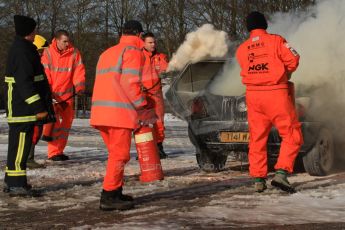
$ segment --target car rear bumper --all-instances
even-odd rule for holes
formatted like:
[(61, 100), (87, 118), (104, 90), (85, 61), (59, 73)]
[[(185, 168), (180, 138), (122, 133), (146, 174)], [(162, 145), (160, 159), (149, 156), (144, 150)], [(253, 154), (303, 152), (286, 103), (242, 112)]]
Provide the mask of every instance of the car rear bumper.
[[(195, 139), (193, 142), (201, 143), (201, 144), (214, 151), (225, 151), (248, 152), (248, 143), (231, 142), (221, 142), (220, 137), (220, 132), (249, 132), (248, 126), (248, 122), (234, 121), (215, 121), (195, 120), (189, 122), (189, 127)], [(304, 143), (301, 148), (300, 152), (308, 152), (313, 146), (316, 141), (318, 132), (321, 126), (320, 122), (301, 122), (302, 126), (302, 131), (304, 138)], [(268, 150), (269, 154), (274, 155), (278, 154), (280, 147), (281, 139), (278, 132), (275, 128), (272, 128), (269, 136), (268, 143)]]

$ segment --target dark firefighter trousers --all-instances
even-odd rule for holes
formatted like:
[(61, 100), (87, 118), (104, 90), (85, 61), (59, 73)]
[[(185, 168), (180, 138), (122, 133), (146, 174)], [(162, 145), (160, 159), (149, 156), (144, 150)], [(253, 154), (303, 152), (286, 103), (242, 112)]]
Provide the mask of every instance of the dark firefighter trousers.
[(27, 185), (26, 168), (26, 164), (30, 151), (32, 145), (32, 141), (34, 130), (34, 124), (23, 123), (21, 124), (9, 124), (8, 148), (7, 163), (6, 171), (5, 176), (5, 182), (8, 187), (22, 187)]

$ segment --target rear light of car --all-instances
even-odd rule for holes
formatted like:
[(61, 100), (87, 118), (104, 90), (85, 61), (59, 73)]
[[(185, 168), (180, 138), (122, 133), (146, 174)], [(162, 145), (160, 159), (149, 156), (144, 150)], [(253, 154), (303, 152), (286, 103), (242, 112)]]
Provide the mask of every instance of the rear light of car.
[(192, 101), (191, 108), (191, 113), (194, 118), (199, 118), (206, 117), (208, 116), (206, 108), (204, 103), (202, 99), (203, 98), (196, 98)]

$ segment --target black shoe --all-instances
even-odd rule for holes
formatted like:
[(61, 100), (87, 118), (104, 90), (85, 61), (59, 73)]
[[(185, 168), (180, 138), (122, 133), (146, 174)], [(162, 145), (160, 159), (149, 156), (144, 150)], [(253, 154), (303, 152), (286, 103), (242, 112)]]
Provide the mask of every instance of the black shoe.
[(164, 152), (164, 149), (162, 143), (157, 143), (157, 145), (159, 152), (160, 159), (165, 159), (169, 156)]
[(49, 160), (56, 161), (64, 161), (69, 160), (69, 157), (67, 155), (61, 154), (60, 155), (56, 155), (50, 158), (48, 158)]
[(10, 197), (38, 197), (42, 196), (41, 192), (37, 190), (32, 189), (31, 185), (25, 185), (27, 186), (19, 187), (6, 187), (4, 188), (4, 192), (9, 194)]
[(121, 186), (119, 189), (119, 191), (120, 199), (126, 201), (134, 201), (133, 197), (129, 195), (126, 195), (122, 193), (123, 190)]
[[(10, 190), (8, 186), (6, 185), (8, 184), (5, 184), (3, 190), (4, 193), (9, 193)], [(32, 189), (32, 185), (28, 184), (27, 184), (23, 187), (26, 187), (28, 189)]]
[(112, 191), (107, 191), (103, 190), (101, 193), (100, 205), (100, 209), (105, 211), (116, 210), (128, 210), (134, 208), (134, 204), (133, 201), (129, 201), (124, 198), (125, 195), (121, 195), (121, 190), (119, 189)]
[[(9, 193), (10, 190), (8, 186), (6, 185), (8, 184), (5, 184), (3, 190), (4, 193)], [(28, 189), (32, 189), (32, 185), (28, 184), (24, 185), (26, 186), (22, 186)]]

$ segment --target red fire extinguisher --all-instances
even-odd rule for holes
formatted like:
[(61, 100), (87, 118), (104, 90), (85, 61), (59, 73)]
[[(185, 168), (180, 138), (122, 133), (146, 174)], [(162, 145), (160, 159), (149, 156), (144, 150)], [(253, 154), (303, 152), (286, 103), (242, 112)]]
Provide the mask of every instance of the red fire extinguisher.
[(46, 123), (48, 124), (44, 124), (43, 127), (42, 135), (41, 139), (44, 141), (45, 141), (49, 142), (53, 140), (52, 133), (52, 132), (54, 128), (54, 123)]
[(134, 134), (137, 152), (138, 154), (138, 159), (140, 166), (141, 174), (139, 178), (141, 182), (149, 182), (157, 180), (163, 180), (164, 177), (160, 160), (153, 130), (153, 125), (150, 126), (143, 126), (136, 130)]

